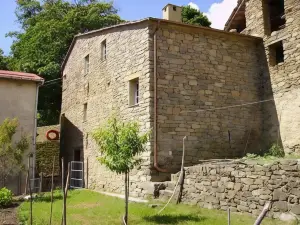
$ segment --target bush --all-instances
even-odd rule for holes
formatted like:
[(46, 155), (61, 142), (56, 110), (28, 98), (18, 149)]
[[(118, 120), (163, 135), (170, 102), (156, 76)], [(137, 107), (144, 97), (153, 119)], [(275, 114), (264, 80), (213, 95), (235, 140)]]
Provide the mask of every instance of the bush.
[(12, 199), (13, 201), (12, 197), (13, 195), (11, 191), (6, 188), (2, 188), (1, 190), (0, 188), (0, 207), (6, 207), (12, 204)]
[(281, 158), (285, 156), (285, 154), (283, 148), (277, 144), (273, 144), (269, 150), (267, 154), (268, 155)]

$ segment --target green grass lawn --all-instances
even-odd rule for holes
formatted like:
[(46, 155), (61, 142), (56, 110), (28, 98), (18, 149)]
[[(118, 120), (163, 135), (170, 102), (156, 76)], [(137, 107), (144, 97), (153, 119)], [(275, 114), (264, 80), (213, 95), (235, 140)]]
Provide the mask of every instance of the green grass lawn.
[[(122, 199), (102, 195), (98, 193), (86, 190), (70, 191), (67, 201), (67, 224), (72, 225), (120, 225), (121, 218), (124, 212), (124, 203)], [(203, 209), (195, 206), (179, 205), (169, 205), (161, 215), (157, 215), (159, 208), (150, 208), (148, 204), (134, 203), (129, 203), (129, 224), (134, 225), (168, 225), (170, 224), (175, 225), (179, 224), (188, 225), (223, 225), (227, 224), (227, 213), (222, 211)], [(33, 203), (33, 220), (35, 225), (49, 225), (50, 199), (48, 193), (46, 196), (38, 200)], [(62, 200), (60, 195), (57, 192), (55, 195), (56, 199), (53, 206), (53, 224), (60, 225), (62, 212)], [(236, 214), (232, 214), (232, 225), (253, 225), (255, 220), (256, 219), (247, 215)], [(28, 224), (29, 212), (29, 202), (23, 202), (19, 209), (19, 217), (21, 224)], [(271, 225), (288, 224), (285, 222), (268, 219), (264, 219), (263, 225)]]

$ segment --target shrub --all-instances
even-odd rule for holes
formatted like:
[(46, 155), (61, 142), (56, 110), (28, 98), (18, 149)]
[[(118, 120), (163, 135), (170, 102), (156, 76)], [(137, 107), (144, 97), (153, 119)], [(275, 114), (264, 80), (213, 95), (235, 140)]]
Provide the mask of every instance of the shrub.
[(13, 201), (12, 197), (13, 195), (11, 191), (6, 188), (2, 188), (1, 190), (0, 188), (0, 208), (2, 207), (6, 207), (12, 204), (12, 199)]
[(273, 144), (269, 150), (267, 154), (268, 155), (276, 157), (280, 157), (281, 158), (285, 156), (285, 154), (283, 148), (277, 144)]

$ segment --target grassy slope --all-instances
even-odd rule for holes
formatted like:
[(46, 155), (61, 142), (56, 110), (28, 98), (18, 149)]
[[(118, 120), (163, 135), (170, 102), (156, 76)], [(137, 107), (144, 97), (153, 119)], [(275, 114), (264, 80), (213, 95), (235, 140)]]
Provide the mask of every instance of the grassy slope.
[[(74, 225), (119, 225), (124, 211), (124, 204), (122, 199), (105, 196), (95, 192), (84, 190), (79, 191), (74, 191), (70, 192), (67, 202), (67, 224)], [(214, 210), (202, 209), (195, 207), (184, 205), (171, 205), (166, 209), (162, 215), (156, 215), (158, 208), (153, 209), (144, 204), (130, 203), (129, 208), (129, 222), (131, 225), (170, 224), (175, 225), (179, 224), (186, 225), (222, 225), (227, 224), (227, 217), (226, 212)], [(34, 224), (43, 225), (49, 224), (50, 202), (45, 200), (33, 203), (33, 212)], [(256, 219), (245, 215), (232, 214), (232, 225), (252, 225)], [(53, 224), (60, 224), (62, 208), (62, 199), (56, 199), (54, 205), (53, 212)], [(28, 220), (29, 208), (29, 203), (26, 202), (21, 205), (19, 212), (20, 222), (21, 220), (25, 225)], [(288, 224), (283, 222), (267, 219), (261, 224), (266, 225), (271, 225)]]

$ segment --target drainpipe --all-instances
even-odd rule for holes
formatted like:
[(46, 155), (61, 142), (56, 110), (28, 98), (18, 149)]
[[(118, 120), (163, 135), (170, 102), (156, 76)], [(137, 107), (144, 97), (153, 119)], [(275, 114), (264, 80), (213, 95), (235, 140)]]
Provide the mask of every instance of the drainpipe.
[(156, 34), (159, 28), (160, 22), (161, 21), (158, 21), (156, 29), (153, 36), (154, 40), (154, 167), (157, 171), (162, 172), (167, 172), (167, 170), (165, 169), (160, 168), (158, 164), (158, 158), (157, 139), (157, 34)]
[(38, 101), (39, 87), (44, 84), (44, 80), (41, 80), (43, 81), (37, 83), (36, 90), (35, 108), (34, 118), (34, 122), (33, 139), (33, 154), (32, 167), (33, 165), (32, 172), (32, 179), (35, 179), (35, 171), (36, 155), (36, 142), (37, 126), (37, 115)]

